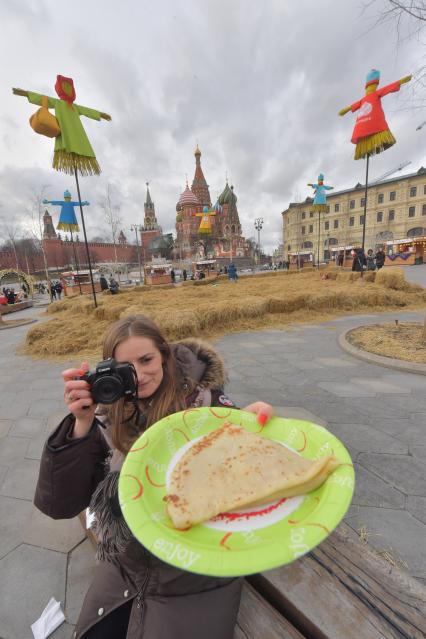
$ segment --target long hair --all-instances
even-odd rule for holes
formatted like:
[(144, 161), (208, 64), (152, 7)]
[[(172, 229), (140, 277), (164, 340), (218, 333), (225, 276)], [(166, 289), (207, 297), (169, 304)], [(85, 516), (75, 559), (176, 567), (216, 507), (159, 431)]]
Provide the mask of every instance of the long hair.
[[(114, 357), (117, 346), (127, 338), (136, 336), (150, 339), (162, 355), (163, 377), (159, 387), (148, 400), (138, 400), (142, 405), (146, 420), (145, 429), (164, 417), (185, 408), (185, 399), (183, 390), (177, 379), (177, 374), (175, 362), (171, 349), (157, 325), (149, 318), (143, 315), (132, 315), (123, 318), (111, 325), (104, 339), (103, 348), (103, 359)], [(112, 441), (115, 447), (124, 454), (128, 452), (133, 442), (140, 434), (139, 430), (128, 420), (134, 410), (134, 406), (122, 398), (113, 404), (105, 407), (112, 425)]]

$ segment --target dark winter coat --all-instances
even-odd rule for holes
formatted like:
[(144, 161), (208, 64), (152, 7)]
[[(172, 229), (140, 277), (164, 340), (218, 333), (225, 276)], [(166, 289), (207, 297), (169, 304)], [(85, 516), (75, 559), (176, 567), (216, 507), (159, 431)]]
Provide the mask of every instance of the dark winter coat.
[(352, 271), (359, 272), (363, 271), (364, 269), (363, 268), (366, 264), (366, 259), (365, 255), (362, 251), (358, 251), (360, 252), (357, 252), (353, 259), (352, 267)]
[(384, 251), (378, 251), (375, 256), (376, 264), (377, 268), (379, 269), (383, 267), (385, 262), (385, 255)]
[[(74, 635), (78, 639), (94, 625), (118, 607), (133, 599), (126, 639), (232, 639), (241, 595), (241, 580), (206, 577), (183, 571), (161, 561), (144, 548), (137, 540), (131, 537), (126, 546), (112, 561), (101, 560), (97, 566), (94, 579), (86, 595)], [(75, 418), (68, 414), (48, 439), (41, 458), (40, 473), (35, 496), (35, 505), (45, 514), (55, 519), (72, 518), (88, 507), (93, 494), (114, 473), (105, 476), (105, 462), (110, 458), (110, 469), (113, 470), (113, 460), (121, 454), (111, 449), (111, 441), (108, 432), (109, 427), (96, 419), (88, 435), (79, 439), (70, 438)], [(229, 401), (223, 394), (226, 375), (222, 360), (212, 348), (199, 340), (185, 340), (173, 347), (179, 375), (183, 385), (188, 378), (197, 382), (197, 390), (188, 399), (188, 406), (210, 405), (214, 406), (229, 405)]]

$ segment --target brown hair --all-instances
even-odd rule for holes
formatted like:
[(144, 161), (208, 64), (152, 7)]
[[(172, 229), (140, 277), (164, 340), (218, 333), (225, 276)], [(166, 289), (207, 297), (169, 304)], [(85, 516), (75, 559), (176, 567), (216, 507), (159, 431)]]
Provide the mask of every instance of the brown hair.
[[(169, 414), (185, 409), (185, 399), (183, 391), (177, 380), (175, 361), (170, 346), (166, 341), (157, 325), (149, 318), (143, 315), (132, 315), (123, 318), (111, 325), (104, 339), (103, 348), (103, 360), (114, 356), (115, 350), (119, 344), (129, 337), (139, 336), (150, 339), (161, 353), (163, 364), (163, 378), (160, 385), (151, 398), (148, 409), (144, 411), (146, 418), (146, 428)], [(121, 399), (115, 403), (106, 407), (112, 426), (112, 441), (115, 447), (123, 453), (127, 453), (133, 442), (140, 434), (130, 422), (125, 420), (129, 418), (134, 410), (134, 405)]]

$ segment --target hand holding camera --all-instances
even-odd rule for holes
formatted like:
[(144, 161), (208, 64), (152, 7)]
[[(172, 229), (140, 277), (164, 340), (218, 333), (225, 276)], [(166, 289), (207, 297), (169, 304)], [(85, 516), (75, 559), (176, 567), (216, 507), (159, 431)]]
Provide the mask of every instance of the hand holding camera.
[(62, 373), (65, 384), (64, 399), (70, 411), (77, 418), (73, 433), (76, 438), (87, 435), (92, 425), (97, 404), (112, 404), (122, 398), (134, 401), (137, 397), (137, 376), (133, 365), (127, 362), (118, 363), (113, 359), (107, 359), (97, 364), (95, 372), (89, 372), (88, 364), (83, 362), (80, 369), (68, 369)]

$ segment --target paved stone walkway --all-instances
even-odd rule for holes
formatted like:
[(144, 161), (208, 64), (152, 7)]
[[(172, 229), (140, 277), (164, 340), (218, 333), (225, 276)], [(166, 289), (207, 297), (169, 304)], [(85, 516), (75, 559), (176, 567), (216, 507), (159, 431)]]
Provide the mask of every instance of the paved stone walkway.
[[(369, 543), (381, 550), (388, 550), (405, 561), (411, 574), (426, 583), (426, 469), (423, 461), (426, 453), (426, 376), (395, 372), (354, 359), (340, 350), (336, 337), (345, 329), (358, 324), (377, 321), (385, 316), (361, 315), (339, 319), (318, 325), (306, 325), (287, 330), (229, 334), (215, 343), (227, 360), (230, 372), (229, 394), (242, 407), (257, 398), (273, 403), (278, 414), (310, 419), (326, 426), (346, 444), (355, 462), (357, 477), (355, 496), (345, 521), (356, 531), (365, 526), (370, 535)], [(66, 365), (31, 360), (14, 354), (15, 346), (23, 341), (28, 327), (0, 330), (0, 639), (28, 639), (32, 637), (29, 626), (38, 618), (51, 596), (61, 601), (67, 620), (51, 637), (55, 639), (69, 639), (93, 571), (94, 553), (77, 520), (53, 521), (38, 512), (32, 502), (42, 447), (48, 433), (65, 414), (60, 373)], [(387, 314), (389, 318), (419, 319), (421, 314), (400, 312)], [(23, 317), (37, 315), (37, 308), (18, 313)]]

